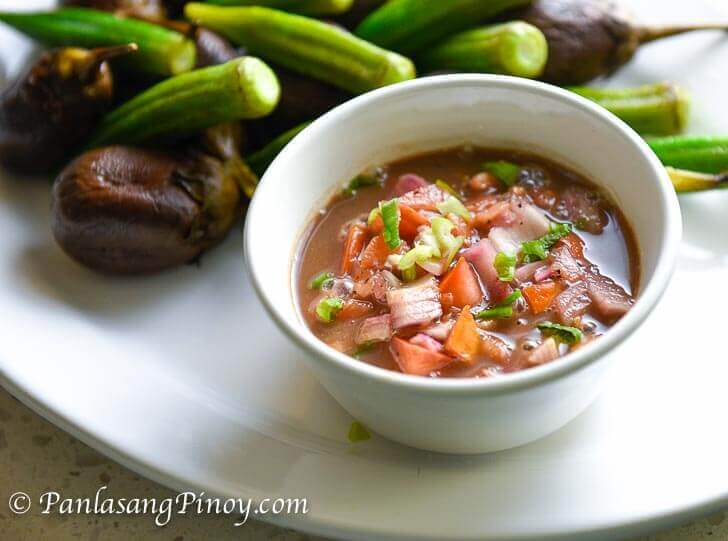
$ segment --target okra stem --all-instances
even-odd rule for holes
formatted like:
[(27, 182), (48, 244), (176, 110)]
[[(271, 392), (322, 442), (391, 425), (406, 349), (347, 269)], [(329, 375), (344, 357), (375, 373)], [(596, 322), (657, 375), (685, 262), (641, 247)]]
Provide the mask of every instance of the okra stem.
[(349, 10), (355, 0), (206, 0), (207, 3), (222, 6), (256, 6), (267, 7), (300, 14), (310, 16), (337, 15), (345, 12)]
[(255, 57), (242, 57), (221, 65), (197, 70), (167, 79), (135, 97), (107, 115), (89, 144), (89, 148), (112, 144), (135, 144), (173, 140), (188, 136), (215, 125), (242, 119), (256, 118), (267, 115), (275, 108), (280, 96), (280, 88), (275, 74), (265, 63)]
[(305, 122), (285, 132), (277, 137), (261, 149), (247, 156), (246, 161), (250, 168), (254, 172), (259, 176), (263, 175), (268, 167), (276, 157), (291, 140), (310, 124), (310, 122)]
[(138, 70), (157, 75), (174, 75), (188, 71), (194, 67), (196, 53), (195, 44), (180, 33), (160, 26), (136, 19), (120, 17), (111, 13), (85, 8), (73, 8), (69, 7), (47, 12), (0, 13), (0, 20), (33, 38), (51, 46), (69, 46), (91, 48), (136, 43), (139, 48), (138, 53), (122, 60), (124, 64)]
[(723, 189), (728, 188), (728, 173), (716, 174), (708, 174), (674, 168), (670, 167), (665, 167), (677, 193), (686, 193), (716, 189)]
[(415, 68), (410, 60), (395, 53), (382, 49), (332, 25), (309, 18), (262, 7), (221, 7), (198, 3), (190, 3), (185, 6), (185, 14), (192, 21), (222, 34), (235, 43), (246, 47), (253, 53), (295, 71), (329, 83), (354, 93), (360, 93), (389, 84), (415, 78)]
[(362, 38), (383, 47), (407, 54), (418, 53), (452, 35), (477, 25), (506, 10), (528, 4), (531, 0), (390, 0), (364, 19), (356, 29), (356, 34)]
[(710, 174), (718, 174), (728, 171), (728, 136), (671, 136), (673, 137), (654, 138), (648, 139), (648, 143), (664, 165), (675, 168)]
[(444, 70), (506, 74), (523, 77), (534, 78), (542, 74), (548, 58), (548, 45), (544, 34), (535, 26), (519, 21), (487, 26), (457, 34), (417, 57), (417, 64), (425, 71), (437, 71)]
[(658, 83), (629, 88), (611, 88), (571, 87), (570, 90), (601, 105), (623, 120), (639, 133), (645, 135), (673, 135), (683, 131), (687, 122), (690, 101), (688, 94), (676, 85), (669, 83)]

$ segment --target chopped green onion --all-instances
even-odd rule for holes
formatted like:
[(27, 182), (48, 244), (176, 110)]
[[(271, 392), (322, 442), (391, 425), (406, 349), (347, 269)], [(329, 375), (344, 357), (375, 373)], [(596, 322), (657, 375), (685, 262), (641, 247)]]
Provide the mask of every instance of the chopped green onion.
[(495, 256), (494, 264), (500, 281), (509, 282), (513, 281), (516, 268), (516, 256), (508, 254), (504, 252), (500, 252)]
[(415, 268), (414, 266), (409, 268), (402, 271), (402, 279), (407, 282), (410, 282), (415, 280), (417, 276), (416, 266)]
[(416, 241), (416, 244), (420, 244), (428, 246), (432, 248), (432, 257), (438, 258), (441, 257), (441, 252), (439, 243), (431, 227), (421, 229)]
[(529, 241), (522, 243), (521, 250), (521, 255), (523, 263), (530, 263), (546, 259), (548, 255), (547, 249), (541, 239), (536, 239), (538, 240)]
[(319, 302), (316, 308), (316, 314), (320, 321), (327, 323), (332, 323), (335, 319), (337, 313), (343, 309), (344, 305), (343, 300), (337, 297), (326, 297)]
[(577, 328), (566, 326), (551, 322), (547, 321), (538, 324), (537, 327), (545, 335), (553, 337), (558, 341), (571, 345), (578, 343), (583, 339), (583, 332)]
[(380, 202), (379, 207), (383, 221), (384, 227), (383, 235), (386, 243), (390, 250), (394, 250), (400, 246), (401, 242), (399, 234), (399, 225), (400, 219), (397, 199), (393, 199), (386, 202)]
[(522, 293), (518, 288), (505, 299), (494, 307), (489, 309), (483, 310), (479, 312), (474, 317), (479, 320), (498, 319), (507, 319), (514, 316), (513, 304), (522, 297)]
[(504, 184), (509, 187), (515, 185), (520, 175), (521, 167), (508, 161), (501, 160), (499, 161), (487, 162), (483, 164), (483, 169), (493, 174)]
[(330, 272), (324, 272), (319, 273), (309, 284), (309, 289), (316, 290), (324, 289), (333, 283), (334, 274)]
[(365, 426), (355, 420), (351, 425), (348, 434), (348, 438), (349, 442), (354, 443), (365, 441), (370, 439), (371, 435)]
[(479, 320), (502, 319), (507, 319), (513, 317), (514, 312), (512, 306), (500, 306), (494, 308), (483, 310), (476, 314), (475, 318)]
[(375, 208), (371, 210), (368, 216), (367, 222), (368, 226), (372, 226), (377, 217), (381, 216), (381, 210), (377, 207), (375, 207)]
[(359, 189), (372, 186), (379, 185), (381, 180), (377, 176), (369, 174), (360, 174), (352, 179), (343, 191), (344, 195), (348, 197), (353, 196)]
[(440, 179), (435, 181), (435, 185), (442, 190), (451, 195), (459, 199), (460, 195), (451, 185), (444, 181)]
[(359, 345), (353, 354), (353, 357), (357, 359), (361, 359), (362, 355), (371, 351), (374, 349), (375, 343), (370, 341), (363, 344)]
[(549, 228), (549, 232), (541, 238), (535, 240), (522, 243), (521, 248), (521, 258), (524, 263), (530, 263), (548, 258), (548, 251), (557, 241), (571, 233), (572, 229), (572, 225), (568, 223), (550, 223)]
[(402, 256), (398, 263), (398, 267), (400, 271), (405, 271), (413, 268), (418, 263), (423, 263), (435, 257), (434, 247), (424, 244), (417, 244)]
[(452, 230), (455, 226), (451, 221), (445, 218), (436, 216), (431, 219), (431, 225), (433, 233), (442, 251), (445, 255), (445, 266), (448, 267), (461, 248), (464, 242), (464, 237), (460, 236), (455, 237), (452, 233)]
[(503, 301), (496, 306), (498, 307), (511, 306), (522, 297), (522, 293), (520, 289), (516, 289), (507, 297)]
[(443, 215), (452, 214), (456, 215), (468, 221), (472, 219), (472, 214), (463, 204), (459, 199), (453, 196), (449, 196), (444, 202), (438, 204), (437, 207), (438, 211)]

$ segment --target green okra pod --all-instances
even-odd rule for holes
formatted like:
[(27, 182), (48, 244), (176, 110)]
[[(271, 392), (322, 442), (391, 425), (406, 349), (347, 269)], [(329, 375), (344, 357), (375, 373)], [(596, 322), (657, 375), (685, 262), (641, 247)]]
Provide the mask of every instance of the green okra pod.
[(180, 33), (155, 24), (131, 18), (126, 18), (110, 13), (93, 9), (68, 7), (46, 12), (0, 13), (0, 20), (33, 38), (50, 46), (69, 46), (90, 48), (137, 43), (138, 53), (123, 60), (124, 64), (138, 70), (157, 75), (173, 75), (189, 71), (195, 66), (196, 56), (195, 44)]
[(242, 57), (220, 65), (197, 70), (170, 78), (152, 87), (105, 116), (98, 130), (87, 146), (91, 148), (111, 144), (139, 144), (152, 142), (156, 143), (182, 138), (216, 125), (242, 119), (258, 118), (269, 114), (277, 105), (280, 94), (280, 87), (274, 72), (262, 61), (253, 57)]
[(659, 83), (629, 88), (613, 88), (569, 87), (570, 90), (599, 104), (623, 120), (639, 133), (645, 135), (672, 135), (680, 133), (684, 130), (687, 122), (690, 100), (688, 94), (675, 84), (667, 83)]
[(350, 9), (355, 0), (206, 0), (207, 3), (222, 6), (256, 6), (267, 7), (300, 14), (310, 16), (318, 16), (342, 14)]
[(728, 188), (728, 172), (720, 174), (708, 174), (666, 167), (669, 176), (677, 193), (686, 193)]
[(536, 78), (542, 74), (548, 58), (548, 45), (544, 34), (535, 26), (519, 21), (486, 26), (456, 34), (417, 57), (417, 64), (423, 71), (438, 71), (442, 70), (467, 72), (496, 73), (531, 78)]
[(193, 22), (222, 34), (235, 43), (244, 46), (257, 55), (297, 72), (334, 85), (354, 93), (361, 93), (386, 85), (414, 78), (415, 72), (414, 66), (410, 60), (398, 54), (382, 49), (330, 24), (301, 16), (261, 7), (222, 7), (199, 3), (190, 3), (185, 6), (185, 14)]
[(675, 168), (709, 174), (720, 174), (728, 170), (728, 136), (697, 136), (687, 135), (647, 139), (648, 143), (664, 165)]
[(263, 175), (265, 171), (275, 158), (291, 140), (310, 124), (310, 122), (305, 122), (285, 132), (277, 137), (261, 149), (247, 156), (246, 161), (251, 170), (259, 176)]
[(456, 33), (474, 27), (506, 10), (528, 4), (531, 0), (390, 0), (373, 12), (360, 23), (356, 30), (358, 36), (380, 46), (406, 54), (418, 53)]

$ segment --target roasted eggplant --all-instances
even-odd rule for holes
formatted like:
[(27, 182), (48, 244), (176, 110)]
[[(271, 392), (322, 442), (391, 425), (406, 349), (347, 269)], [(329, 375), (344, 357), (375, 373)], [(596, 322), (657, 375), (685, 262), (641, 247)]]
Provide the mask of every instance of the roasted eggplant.
[(88, 267), (104, 273), (119, 274), (148, 274), (194, 261), (205, 250), (216, 244), (225, 236), (241, 214), (245, 193), (251, 193), (257, 179), (240, 157), (239, 124), (227, 124), (207, 131), (203, 139), (182, 150), (168, 152), (124, 146), (110, 146), (88, 151), (69, 164), (57, 178), (53, 188), (52, 211), (52, 231), (58, 243), (68, 255)]
[(638, 25), (620, 2), (613, 0), (535, 0), (531, 5), (508, 13), (503, 19), (519, 19), (538, 27), (546, 36), (549, 47), (549, 58), (542, 79), (560, 85), (578, 85), (611, 73), (629, 61), (642, 44), (689, 31), (711, 29), (727, 29), (728, 25), (691, 25), (659, 28)]
[(9, 169), (19, 172), (33, 174), (56, 171), (68, 159), (69, 155), (91, 135), (104, 115), (112, 106), (114, 90), (114, 80), (107, 59), (134, 52), (137, 46), (131, 45), (90, 50), (75, 48), (64, 48), (43, 53), (27, 72), (8, 87), (0, 98), (0, 162)]

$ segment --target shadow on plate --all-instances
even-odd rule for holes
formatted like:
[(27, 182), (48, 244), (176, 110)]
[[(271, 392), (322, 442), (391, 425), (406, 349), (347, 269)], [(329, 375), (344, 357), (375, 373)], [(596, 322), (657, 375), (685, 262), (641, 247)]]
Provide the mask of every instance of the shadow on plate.
[(680, 204), (683, 217), (683, 244), (680, 256), (679, 263), (681, 268), (688, 271), (694, 270), (699, 271), (728, 265), (728, 234), (726, 234), (726, 210), (728, 206), (728, 192), (722, 191), (717, 192), (685, 195), (680, 197)]
[(239, 237), (234, 247), (230, 245), (230, 239), (203, 257), (199, 263), (189, 265), (151, 276), (135, 277), (122, 277), (106, 276), (93, 272), (69, 258), (54, 241), (50, 228), (51, 182), (46, 178), (19, 178), (4, 173), (0, 179), (0, 207), (6, 218), (16, 225), (16, 230), (12, 232), (16, 246), (10, 249), (15, 253), (14, 268), (10, 270), (11, 276), (22, 287), (47, 298), (85, 312), (110, 316), (131, 311), (138, 311), (192, 286), (203, 277), (202, 270), (219, 265), (222, 257), (240, 257)]

